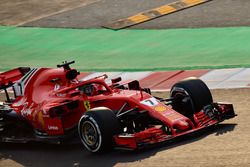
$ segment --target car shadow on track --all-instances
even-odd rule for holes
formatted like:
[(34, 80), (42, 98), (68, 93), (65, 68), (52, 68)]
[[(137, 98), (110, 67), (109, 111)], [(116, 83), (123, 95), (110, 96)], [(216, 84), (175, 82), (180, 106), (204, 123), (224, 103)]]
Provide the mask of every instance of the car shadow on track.
[(155, 146), (138, 151), (129, 151), (115, 150), (108, 153), (102, 154), (93, 154), (88, 152), (81, 144), (65, 145), (56, 145), (36, 143), (24, 144), (8, 144), (4, 143), (0, 144), (0, 163), (2, 159), (3, 160), (9, 159), (15, 162), (24, 166), (30, 166), (39, 167), (48, 166), (59, 167), (82, 166), (80, 167), (89, 166), (100, 166), (104, 167), (113, 166), (119, 163), (123, 163), (139, 161), (154, 156), (158, 152), (163, 151), (187, 144), (192, 143), (213, 134), (216, 136), (225, 134), (230, 132), (234, 130), (237, 124), (220, 124), (216, 126), (208, 128), (204, 131), (186, 136), (164, 143)]

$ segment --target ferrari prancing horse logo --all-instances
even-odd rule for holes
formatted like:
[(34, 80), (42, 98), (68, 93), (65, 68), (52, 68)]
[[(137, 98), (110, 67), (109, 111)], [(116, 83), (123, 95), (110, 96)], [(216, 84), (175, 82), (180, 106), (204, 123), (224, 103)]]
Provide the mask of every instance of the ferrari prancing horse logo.
[(88, 101), (84, 101), (84, 106), (86, 110), (90, 110), (91, 106), (90, 108), (90, 102)]

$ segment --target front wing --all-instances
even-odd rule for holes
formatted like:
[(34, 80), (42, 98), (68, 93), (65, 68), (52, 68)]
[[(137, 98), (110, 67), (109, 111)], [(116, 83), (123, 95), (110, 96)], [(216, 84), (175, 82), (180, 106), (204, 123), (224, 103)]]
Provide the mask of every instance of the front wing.
[(214, 103), (211, 105), (207, 106), (201, 111), (195, 114), (194, 113), (194, 117), (195, 127), (190, 129), (186, 131), (170, 134), (162, 127), (152, 127), (140, 132), (132, 134), (121, 134), (114, 136), (114, 139), (116, 147), (124, 149), (134, 150), (142, 148), (147, 146), (165, 142), (170, 141), (171, 141), (182, 136), (190, 135), (203, 130), (207, 130), (208, 127), (214, 126), (223, 121), (227, 119), (230, 119), (236, 116), (237, 116), (234, 111), (233, 106), (232, 104), (220, 103)]

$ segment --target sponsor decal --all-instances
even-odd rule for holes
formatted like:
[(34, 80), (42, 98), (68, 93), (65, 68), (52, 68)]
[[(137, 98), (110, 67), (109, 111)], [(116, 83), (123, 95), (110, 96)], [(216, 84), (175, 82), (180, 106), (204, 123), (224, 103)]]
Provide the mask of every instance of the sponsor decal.
[(91, 106), (90, 107), (90, 103), (91, 102), (87, 101), (82, 102), (84, 103), (84, 106), (86, 110), (90, 110)]
[(166, 107), (164, 106), (156, 106), (154, 109), (155, 111), (162, 112), (166, 111)]
[(60, 129), (56, 126), (50, 125), (48, 125), (48, 130), (55, 130), (56, 131)]
[(62, 126), (62, 122), (60, 118), (49, 118), (44, 117), (45, 125), (46, 132), (50, 135), (59, 135), (64, 134), (64, 130)]

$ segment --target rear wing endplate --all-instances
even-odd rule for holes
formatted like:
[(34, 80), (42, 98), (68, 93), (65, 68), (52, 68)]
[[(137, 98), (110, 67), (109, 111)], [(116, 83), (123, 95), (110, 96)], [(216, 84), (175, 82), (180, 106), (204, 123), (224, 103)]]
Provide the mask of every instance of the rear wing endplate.
[(21, 78), (29, 71), (30, 71), (30, 67), (18, 67), (20, 68), (16, 68), (2, 73), (0, 73), (0, 89), (5, 89), (10, 86), (12, 85)]

